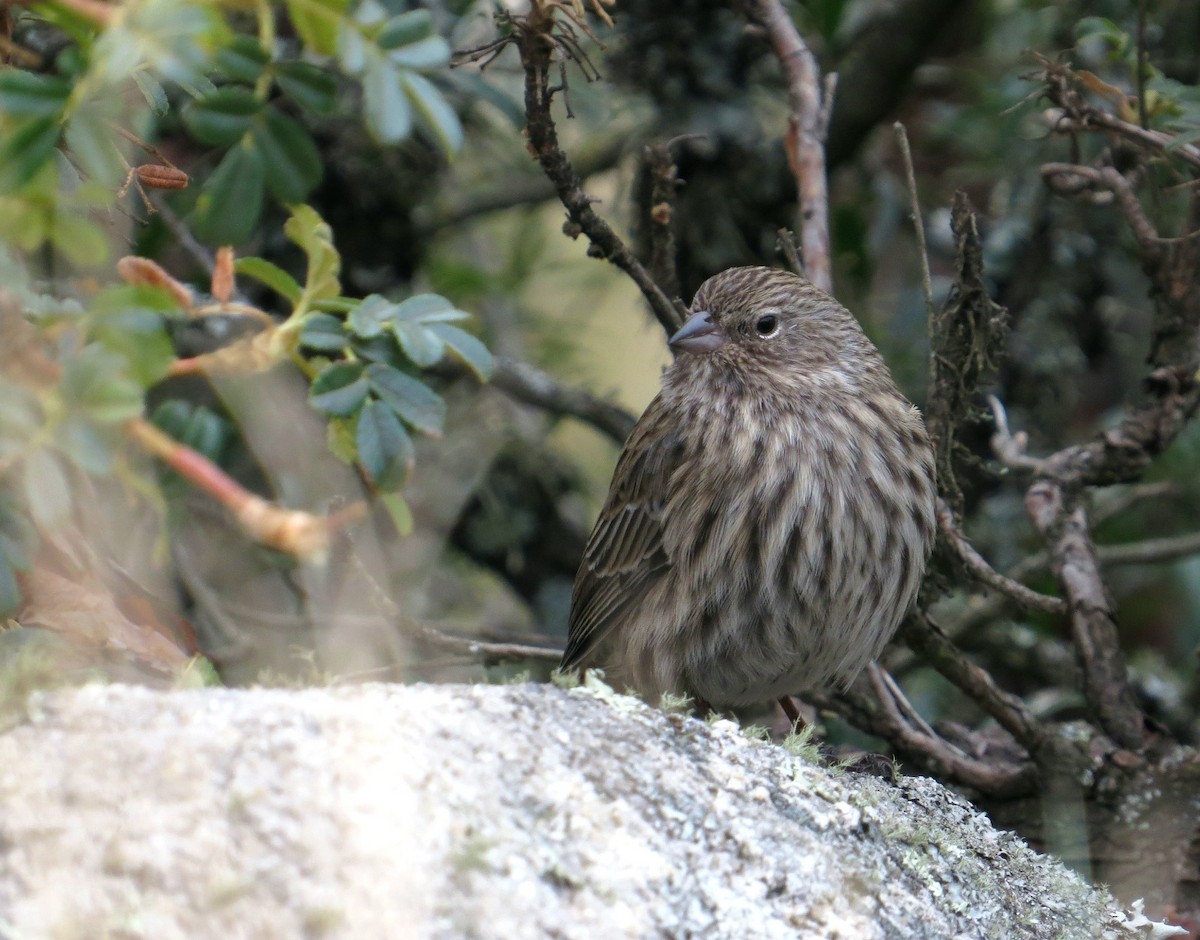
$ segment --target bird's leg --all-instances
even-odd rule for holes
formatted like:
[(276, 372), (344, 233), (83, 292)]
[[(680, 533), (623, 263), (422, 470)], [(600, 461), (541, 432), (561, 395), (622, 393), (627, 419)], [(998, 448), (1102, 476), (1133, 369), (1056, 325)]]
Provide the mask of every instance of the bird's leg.
[(808, 725), (807, 721), (801, 716), (798, 706), (794, 699), (788, 695), (779, 697), (778, 702), (786, 716), (790, 725), (791, 733), (798, 734)]

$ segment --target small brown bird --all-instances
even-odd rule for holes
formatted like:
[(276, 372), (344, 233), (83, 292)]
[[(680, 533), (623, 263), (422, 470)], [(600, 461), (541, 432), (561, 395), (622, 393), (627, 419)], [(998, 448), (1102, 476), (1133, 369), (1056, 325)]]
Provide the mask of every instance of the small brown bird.
[(678, 357), (663, 375), (663, 389), (644, 412), (626, 443), (575, 581), (563, 668), (603, 667), (609, 680), (656, 700), (664, 693), (685, 693), (716, 708), (748, 705), (852, 680), (888, 642), (917, 593), (933, 540), (936, 499), (932, 449), (919, 411), (902, 396), (879, 353), (844, 306), (800, 276), (763, 267), (732, 268), (707, 280), (694, 297), (688, 322), (668, 341)]

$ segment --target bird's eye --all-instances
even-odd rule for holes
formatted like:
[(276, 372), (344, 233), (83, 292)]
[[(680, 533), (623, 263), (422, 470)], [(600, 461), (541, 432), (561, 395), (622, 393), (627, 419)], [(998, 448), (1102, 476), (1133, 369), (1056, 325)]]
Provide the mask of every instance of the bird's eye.
[(761, 317), (755, 322), (755, 329), (759, 336), (764, 338), (768, 338), (772, 337), (778, 333), (780, 324), (778, 316), (768, 314)]

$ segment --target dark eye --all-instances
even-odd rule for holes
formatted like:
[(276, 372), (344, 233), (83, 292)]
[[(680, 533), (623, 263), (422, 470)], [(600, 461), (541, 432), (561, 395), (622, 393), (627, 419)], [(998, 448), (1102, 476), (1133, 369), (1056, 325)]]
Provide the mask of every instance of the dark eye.
[(779, 331), (779, 317), (769, 314), (761, 317), (755, 322), (755, 329), (759, 336), (766, 338), (774, 336)]

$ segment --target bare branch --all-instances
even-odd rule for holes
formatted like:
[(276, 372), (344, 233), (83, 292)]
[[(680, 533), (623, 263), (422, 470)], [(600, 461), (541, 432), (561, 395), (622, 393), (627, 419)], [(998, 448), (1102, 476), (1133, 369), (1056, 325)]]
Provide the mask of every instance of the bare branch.
[(918, 251), (927, 316), (932, 321), (934, 314), (934, 298), (925, 235), (923, 219), (920, 208), (911, 150), (905, 126), (900, 122), (895, 122), (893, 126), (905, 171), (906, 181), (910, 198), (910, 210)]
[(787, 82), (790, 116), (785, 145), (792, 174), (796, 178), (799, 206), (798, 225), (806, 277), (824, 291), (833, 291), (828, 228), (828, 202), (824, 142), (829, 116), (828, 105), (822, 102), (822, 88), (817, 61), (800, 35), (782, 3), (777, 0), (752, 0), (749, 6), (750, 17), (765, 29), (773, 50), (784, 70)]
[(491, 383), (516, 400), (538, 407), (552, 414), (573, 416), (594, 427), (619, 444), (624, 443), (637, 419), (618, 405), (592, 395), (582, 390), (561, 386), (549, 375), (526, 363), (501, 357), (496, 360), (496, 367)]
[(683, 323), (678, 310), (608, 223), (595, 212), (592, 205), (595, 200), (584, 192), (579, 176), (561, 147), (551, 112), (552, 97), (558, 89), (550, 84), (549, 71), (557, 56), (567, 55), (578, 60), (579, 55), (573, 44), (562, 48), (562, 37), (551, 36), (552, 21), (540, 15), (535, 23), (532, 13), (529, 18), (514, 18), (515, 41), (524, 70), (526, 127), (530, 150), (546, 175), (552, 182), (567, 212), (568, 222), (564, 230), (573, 235), (584, 234), (590, 240), (589, 254), (609, 261), (626, 273), (641, 290), (655, 316), (668, 334), (672, 333)]
[(1101, 576), (1095, 547), (1077, 489), (1067, 489), (1051, 479), (1042, 478), (1034, 482), (1026, 496), (1026, 511), (1050, 548), (1051, 566), (1067, 597), (1073, 638), (1083, 678), (1083, 693), (1100, 727), (1121, 746), (1136, 750), (1143, 746), (1143, 719), (1129, 685), (1112, 602)]
[(975, 549), (957, 527), (953, 513), (944, 501), (939, 501), (937, 521), (940, 529), (967, 572), (979, 582), (1007, 596), (1023, 609), (1037, 611), (1059, 615), (1067, 612), (1067, 605), (1061, 598), (1053, 597), (1039, 593), (995, 570)]

